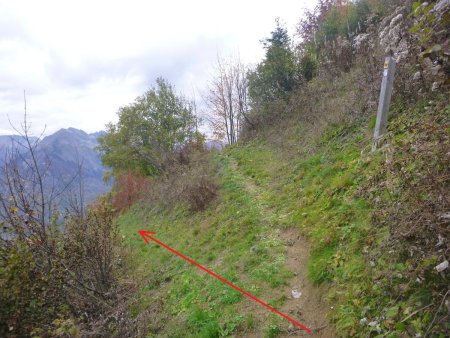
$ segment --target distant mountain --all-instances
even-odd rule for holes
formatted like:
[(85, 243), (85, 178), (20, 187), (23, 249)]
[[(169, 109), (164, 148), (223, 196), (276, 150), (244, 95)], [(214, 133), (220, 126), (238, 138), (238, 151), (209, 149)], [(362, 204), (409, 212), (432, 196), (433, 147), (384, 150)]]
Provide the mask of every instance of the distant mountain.
[(207, 140), (205, 144), (206, 148), (206, 149), (211, 150), (213, 149), (220, 150), (224, 148), (224, 142), (223, 142), (216, 140), (209, 140), (208, 142)]
[[(89, 134), (81, 130), (73, 128), (59, 130), (53, 134), (45, 137), (40, 141), (36, 150), (36, 154), (41, 168), (48, 168), (48, 176), (46, 180), (46, 185), (51, 186), (57, 183), (59, 187), (64, 186), (71, 182), (71, 186), (66, 195), (78, 195), (80, 179), (82, 183), (85, 201), (88, 202), (94, 200), (97, 196), (110, 190), (112, 184), (105, 184), (102, 179), (105, 169), (102, 164), (99, 152), (95, 149), (98, 144), (98, 137), (104, 135), (102, 131)], [(9, 136), (0, 136), (0, 166), (4, 163), (7, 149), (11, 147), (12, 142), (17, 143), (23, 142), (22, 136), (13, 135)], [(206, 149), (223, 149), (224, 146), (222, 142), (214, 140), (210, 140), (205, 143)], [(37, 141), (37, 137), (30, 137), (31, 142)], [(20, 152), (24, 150), (20, 147), (16, 147)], [(61, 202), (64, 206), (65, 202)]]
[[(36, 154), (39, 161), (40, 168), (49, 167), (47, 181), (48, 184), (54, 184), (55, 181), (60, 187), (72, 182), (71, 189), (66, 192), (76, 194), (79, 190), (79, 183), (81, 178), (85, 201), (88, 202), (93, 200), (97, 196), (110, 190), (110, 185), (104, 184), (102, 179), (104, 169), (98, 151), (95, 149), (98, 144), (97, 138), (105, 132), (100, 132), (89, 134), (81, 130), (70, 128), (60, 130), (51, 135), (44, 137), (40, 142), (36, 150)], [(21, 140), (20, 136), (0, 136), (0, 164), (4, 163), (6, 151), (11, 145), (12, 140), (19, 141)], [(31, 139), (35, 141), (36, 137)]]
[[(1, 165), (4, 161), (7, 154), (7, 151), (10, 147), (13, 141), (14, 142), (21, 141), (22, 137), (18, 135), (0, 135), (0, 163)], [(33, 142), (38, 138), (36, 137), (30, 137), (30, 141)]]

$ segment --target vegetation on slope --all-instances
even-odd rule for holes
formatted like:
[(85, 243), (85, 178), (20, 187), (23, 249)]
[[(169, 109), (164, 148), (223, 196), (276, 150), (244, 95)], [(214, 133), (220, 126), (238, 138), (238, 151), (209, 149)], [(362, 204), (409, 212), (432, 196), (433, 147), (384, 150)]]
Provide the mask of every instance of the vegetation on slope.
[[(221, 241), (226, 241), (228, 249), (240, 245), (244, 250), (231, 261), (234, 267), (245, 266), (247, 249), (260, 245), (247, 240), (246, 233), (260, 230), (253, 224), (241, 223), (241, 217), (250, 216), (259, 205), (258, 219), (264, 231), (294, 228), (311, 241), (311, 255), (307, 270), (310, 279), (318, 285), (325, 285), (330, 308), (329, 315), (336, 329), (335, 336), (383, 337), (446, 336), (449, 331), (447, 272), (439, 274), (434, 267), (447, 259), (448, 218), (449, 168), (449, 109), (445, 95), (428, 91), (425, 85), (432, 77), (426, 79), (421, 86), (411, 80), (418, 65), (413, 65), (416, 49), (412, 43), (407, 58), (398, 65), (395, 96), (388, 128), (381, 150), (370, 152), (379, 80), (379, 65), (382, 57), (375, 23), (382, 21), (389, 27), (395, 27), (402, 12), (412, 9), (379, 2), (356, 2), (358, 6), (322, 1), (314, 12), (300, 26), (306, 38), (300, 48), (298, 70), (292, 69), (292, 59), (298, 57), (290, 48), (286, 31), (278, 24), (271, 37), (265, 40), (266, 58), (249, 76), (249, 91), (253, 105), (247, 117), (252, 122), (244, 125), (240, 142), (212, 158), (218, 167), (218, 198), (202, 212), (193, 215), (178, 207), (161, 212), (132, 210), (119, 219), (131, 246), (139, 240), (136, 230), (146, 218), (164, 225), (156, 230), (167, 243), (178, 245), (185, 253), (215, 269), (230, 269), (230, 265), (223, 265)], [(234, 311), (244, 300), (238, 299), (229, 308), (225, 303), (218, 307), (214, 296), (206, 297), (196, 289), (208, 288), (189, 278), (185, 290), (180, 285), (183, 279), (171, 278), (146, 296), (181, 289), (191, 297), (186, 303), (183, 292), (175, 298), (188, 305), (181, 313), (169, 312), (165, 306), (152, 306), (181, 325), (186, 324), (191, 335), (215, 336), (261, 334), (260, 326), (226, 324), (235, 318), (226, 311)], [(228, 173), (235, 168), (240, 177), (255, 183), (248, 206), (240, 200), (249, 194), (244, 185), (235, 186), (237, 203), (229, 206)], [(346, 41), (357, 31), (370, 35), (369, 49), (353, 53)], [(237, 269), (231, 276), (234, 281), (251, 290), (257, 280), (251, 270)], [(266, 335), (289, 334), (289, 329), (281, 322), (266, 326)], [(177, 336), (175, 325), (151, 328), (156, 335)], [(199, 300), (203, 310), (209, 309), (215, 331), (209, 331), (209, 322), (204, 320), (207, 315), (197, 316)], [(431, 9), (415, 3), (408, 20)], [(420, 20), (406, 23), (421, 35)], [(437, 63), (446, 62), (441, 53), (430, 56)], [(277, 281), (280, 275), (273, 269), (266, 279)], [(355, 24), (353, 14), (365, 19), (365, 26)], [(164, 268), (158, 263), (155, 272), (164, 278)], [(261, 293), (271, 292), (270, 285), (260, 285)], [(430, 33), (426, 43), (436, 43), (436, 35)], [(265, 266), (263, 261), (254, 260), (254, 269)], [(272, 58), (279, 48), (283, 48), (282, 58)], [(226, 231), (228, 236), (217, 237), (210, 235)], [(290, 86), (281, 85), (287, 73)], [(235, 238), (236, 225), (244, 235)], [(281, 268), (287, 259), (280, 255)], [(278, 303), (281, 307), (287, 300), (280, 298)], [(203, 236), (211, 236), (208, 242), (201, 240)], [(192, 322), (204, 323), (193, 328)], [(138, 266), (149, 264), (141, 261)]]
[[(141, 204), (118, 218), (126, 242), (133, 254), (133, 272), (139, 271), (144, 285), (133, 308), (135, 314), (153, 316), (147, 332), (164, 336), (183, 336), (188, 332), (193, 336), (243, 336), (259, 330), (260, 322), (243, 308), (244, 301), (239, 294), (155, 245), (148, 248), (136, 232), (142, 227), (156, 232), (158, 239), (205, 265), (258, 296), (273, 294), (270, 304), (281, 306), (285, 300), (276, 290), (289, 279), (289, 272), (283, 268), (285, 246), (275, 235), (280, 229), (295, 228), (312, 242), (311, 256), (307, 269), (311, 281), (328, 286), (327, 298), (332, 307), (330, 314), (340, 336), (387, 336), (431, 334), (444, 337), (449, 328), (445, 321), (447, 309), (441, 306), (446, 289), (446, 279), (435, 271), (434, 266), (445, 258), (445, 254), (437, 244), (440, 236), (447, 237), (448, 225), (428, 217), (448, 208), (442, 194), (448, 190), (449, 108), (439, 104), (424, 107), (422, 103), (413, 108), (395, 107), (386, 144), (379, 152), (370, 153), (370, 118), (354, 124), (336, 124), (328, 127), (315, 140), (316, 151), (293, 157), (262, 138), (230, 148), (222, 154), (214, 154), (212, 160), (218, 165), (219, 198), (203, 212), (192, 214), (179, 206), (163, 214)], [(264, 327), (266, 335), (288, 332), (285, 324), (275, 318)], [(244, 180), (252, 180), (258, 189), (258, 200), (246, 191)], [(429, 188), (434, 181), (441, 189)], [(392, 175), (392, 170), (399, 170), (403, 173)], [(178, 328), (187, 326), (181, 333)]]
[[(39, 168), (32, 164), (24, 177), (12, 163), (4, 167), (4, 182), (11, 194), (0, 197), (2, 222), (13, 229), (12, 240), (0, 240), (0, 302), (0, 330), (1, 334), (42, 336), (85, 335), (195, 337), (292, 335), (297, 333), (288, 323), (244, 298), (236, 292), (154, 244), (146, 246), (136, 231), (142, 228), (156, 232), (159, 239), (279, 309), (286, 306), (294, 272), (288, 265), (288, 249), (280, 234), (298, 232), (312, 244), (306, 271), (310, 280), (325, 291), (331, 323), (326, 327), (313, 327), (319, 336), (396, 337), (448, 337), (449, 321), (448, 261), (450, 169), (450, 110), (444, 90), (448, 84), (448, 10), (448, 2), (430, 3), (377, 0), (343, 1), (323, 0), (298, 26), (303, 40), (295, 47), (280, 22), (264, 43), (266, 56), (257, 67), (246, 74), (239, 64), (239, 82), (226, 78), (237, 69), (225, 66), (218, 80), (227, 82), (221, 89), (216, 110), (232, 146), (220, 152), (207, 152), (197, 126), (193, 103), (175, 94), (172, 86), (163, 80), (132, 104), (119, 110), (119, 123), (110, 125), (100, 142), (104, 162), (112, 167), (116, 180), (114, 192), (92, 207), (88, 214), (70, 215), (62, 222), (52, 212), (53, 202), (39, 195)], [(394, 98), (388, 130), (378, 151), (370, 152), (380, 73), (384, 53), (391, 52), (399, 60)], [(32, 182), (33, 189), (27, 193), (25, 181)], [(306, 316), (297, 310), (291, 316)], [(237, 126), (227, 130), (227, 122)], [(122, 238), (118, 244), (117, 228)]]
[[(176, 206), (165, 214), (141, 203), (120, 217), (118, 221), (121, 227), (125, 243), (132, 253), (129, 264), (131, 273), (138, 271), (143, 285), (132, 311), (149, 327), (144, 326), (142, 333), (184, 337), (187, 335), (195, 337), (227, 336), (237, 332), (245, 333), (259, 328), (260, 324), (251, 312), (239, 311), (243, 302), (241, 294), (208, 275), (201, 272), (170, 252), (155, 245), (146, 246), (136, 231), (145, 228), (156, 232), (158, 239), (198, 262), (208, 267), (233, 283), (257, 296), (267, 295), (267, 289), (273, 296), (266, 301), (275, 306), (283, 297), (276, 288), (285, 283), (290, 274), (283, 266), (285, 246), (276, 236), (277, 229), (261, 210), (262, 206), (246, 191), (243, 175), (232, 165), (233, 159), (226, 154), (215, 154), (212, 160), (219, 167), (220, 197), (212, 206), (203, 211), (193, 214), (185, 208)], [(278, 318), (273, 318), (262, 328), (268, 332), (276, 330)]]
[[(266, 144), (251, 143), (235, 151), (242, 166), (264, 186), (266, 200), (281, 217), (287, 226), (295, 226), (312, 241), (311, 259), (308, 268), (310, 278), (318, 284), (327, 283), (330, 288), (328, 299), (335, 307), (331, 314), (341, 336), (366, 336), (370, 333), (393, 337), (402, 334), (412, 335), (430, 333), (433, 326), (444, 337), (449, 328), (445, 322), (448, 310), (441, 307), (447, 290), (446, 277), (438, 274), (434, 267), (445, 259), (445, 245), (439, 238), (448, 236), (448, 221), (440, 218), (449, 207), (445, 197), (449, 188), (449, 108), (441, 105), (424, 107), (422, 103), (413, 108), (405, 109), (397, 106), (394, 110), (386, 146), (378, 152), (370, 153), (370, 132), (368, 120), (358, 124), (349, 125), (341, 124), (330, 126), (319, 138), (317, 149), (310, 154), (291, 158), (273, 171), (269, 165), (278, 149)], [(442, 324), (436, 326), (439, 317)]]

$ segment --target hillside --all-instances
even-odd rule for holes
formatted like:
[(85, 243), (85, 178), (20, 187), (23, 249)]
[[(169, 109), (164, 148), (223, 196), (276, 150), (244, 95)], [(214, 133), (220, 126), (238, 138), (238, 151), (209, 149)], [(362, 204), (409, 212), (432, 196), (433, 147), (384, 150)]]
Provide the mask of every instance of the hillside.
[[(308, 337), (450, 338), (449, 240), (450, 236), (450, 4), (449, 0), (423, 1), (383, 0), (318, 0), (315, 8), (303, 13), (292, 36), (279, 18), (271, 32), (260, 41), (265, 56), (255, 65), (246, 65), (237, 57), (218, 56), (203, 101), (209, 131), (217, 139), (207, 142), (195, 100), (177, 92), (174, 85), (161, 76), (137, 99), (118, 108), (116, 122), (110, 122), (100, 137), (69, 128), (44, 139), (37, 151), (39, 161), (22, 161), (26, 169), (9, 165), (0, 176), (10, 195), (0, 195), (0, 223), (9, 233), (0, 240), (0, 335), (11, 337)], [(47, 181), (41, 179), (40, 170), (48, 164), (47, 155), (52, 156), (57, 184), (64, 183), (82, 162), (88, 171), (82, 175), (88, 187), (99, 180), (102, 166), (109, 167), (114, 186), (85, 210), (73, 210), (60, 217), (55, 200), (46, 198)], [(378, 134), (378, 127), (385, 116), (386, 130)], [(93, 149), (97, 144), (102, 164)]]
[[(448, 261), (450, 173), (450, 110), (448, 95), (447, 53), (431, 55), (407, 34), (417, 22), (408, 22), (408, 6), (394, 6), (381, 18), (372, 18), (366, 32), (354, 38), (357, 57), (348, 69), (345, 41), (337, 39), (334, 45), (341, 54), (328, 54), (328, 62), (318, 66), (317, 75), (286, 100), (272, 98), (257, 111), (238, 142), (222, 151), (204, 155), (210, 164), (217, 187), (217, 198), (202, 211), (191, 211), (188, 196), (174, 200), (164, 191), (176, 191), (196, 180), (195, 169), (204, 172), (202, 162), (190, 166), (172, 186), (162, 190), (157, 184), (143, 190), (143, 197), (117, 219), (128, 256), (126, 273), (135, 283), (136, 295), (130, 303), (130, 312), (137, 324), (132, 335), (158, 337), (286, 337), (308, 335), (303, 331), (155, 244), (146, 245), (138, 233), (141, 228), (156, 232), (155, 237), (289, 315), (313, 330), (311, 337), (443, 337), (449, 336)], [(381, 69), (374, 61), (383, 59), (383, 47), (395, 56), (398, 67), (387, 132), (378, 150), (372, 152), (373, 132)], [(434, 5), (414, 4), (415, 13), (429, 13)], [(293, 289), (302, 292), (299, 300), (293, 297)], [(446, 8), (442, 1), (434, 8)]]
[[(442, 175), (448, 175), (448, 160), (449, 138), (450, 108), (440, 105), (426, 109), (422, 104), (415, 108), (396, 109), (390, 122), (390, 135), (385, 147), (377, 153), (370, 153), (370, 137), (372, 130), (368, 119), (352, 125), (338, 124), (329, 127), (310, 144), (316, 150), (304, 153), (301, 143), (291, 146), (300, 150), (295, 157), (263, 138), (214, 154), (212, 160), (217, 167), (220, 190), (219, 198), (205, 211), (194, 214), (178, 206), (168, 213), (162, 213), (142, 202), (119, 218), (125, 244), (130, 252), (129, 272), (141, 287), (131, 309), (140, 325), (137, 333), (153, 336), (192, 337), (206, 337), (234, 335), (239, 337), (288, 336), (299, 334), (288, 322), (276, 316), (156, 245), (146, 246), (137, 232), (141, 227), (155, 232), (158, 239), (248, 290), (318, 332), (310, 336), (324, 337), (387, 334), (393, 337), (402, 333), (412, 336), (429, 328), (433, 316), (446, 309), (439, 308), (447, 282), (433, 268), (445, 258), (445, 244), (440, 239), (445, 233), (426, 227), (410, 218), (417, 211), (417, 198), (433, 201), (434, 194), (429, 195), (428, 183), (420, 180), (410, 186), (410, 175), (420, 177), (428, 165)], [(401, 189), (401, 197), (393, 206), (391, 189)], [(399, 179), (390, 175), (400, 165), (405, 176)], [(432, 153), (414, 153), (413, 147), (418, 144)], [(291, 292), (294, 288), (302, 292), (300, 300), (292, 299)], [(441, 176), (442, 189), (448, 189), (448, 176)], [(428, 212), (429, 205), (423, 205), (422, 213)], [(301, 135), (290, 135), (301, 142)], [(424, 238), (429, 243), (427, 251), (424, 247)], [(434, 130), (433, 136), (428, 135), (429, 127)], [(394, 206), (402, 204), (402, 213)], [(422, 130), (417, 127), (427, 121)], [(392, 186), (388, 191), (382, 186)]]

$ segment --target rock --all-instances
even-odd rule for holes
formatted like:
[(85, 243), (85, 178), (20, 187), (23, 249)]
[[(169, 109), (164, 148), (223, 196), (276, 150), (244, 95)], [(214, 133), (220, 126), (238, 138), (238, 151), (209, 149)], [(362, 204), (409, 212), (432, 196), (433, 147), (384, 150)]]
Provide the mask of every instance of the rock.
[[(443, 45), (443, 49), (442, 52), (444, 56), (450, 56), (450, 39), (448, 39), (441, 45)], [(447, 34), (447, 31), (444, 31), (444, 34)]]
[(364, 33), (356, 36), (353, 40), (353, 44), (354, 48), (358, 51), (359, 50), (364, 46), (365, 42), (367, 42), (369, 38), (369, 34)]
[(292, 289), (294, 290), (291, 290), (292, 297), (295, 299), (299, 299), (302, 295), (302, 293), (296, 289)]
[(372, 327), (376, 327), (378, 325), (378, 321), (373, 321), (369, 323), (368, 322), (368, 326)]
[(367, 317), (366, 319), (365, 317), (360, 320), (360, 325), (366, 325), (368, 321), (367, 322)]
[(422, 76), (420, 71), (419, 71), (415, 73), (413, 77), (413, 81), (417, 81), (421, 79)]
[(445, 239), (442, 235), (438, 234), (438, 244), (437, 242), (436, 247), (440, 247), (441, 246), (445, 243)]
[(442, 46), (440, 44), (436, 44), (432, 47), (432, 51), (435, 53), (440, 52), (442, 50)]
[(379, 38), (380, 40), (384, 40), (385, 37), (389, 31), (389, 27), (385, 27), (379, 34)]
[(445, 261), (437, 265), (435, 268), (437, 271), (438, 272), (442, 272), (446, 270), (449, 266), (449, 264), (448, 260), (445, 260)]
[(381, 47), (383, 47), (386, 54), (392, 54), (398, 63), (409, 56), (410, 50), (409, 42), (405, 37), (405, 31), (406, 27), (403, 13), (401, 13), (405, 11), (405, 6), (400, 6), (395, 10), (393, 14), (383, 20), (379, 26), (379, 34), (378, 34)]
[(438, 82), (434, 82), (431, 89), (433, 92), (439, 89), (439, 84)]
[(423, 59), (423, 62), (426, 68), (432, 68), (434, 66), (433, 63), (429, 57), (427, 57)]
[(394, 17), (391, 21), (389, 26), (392, 28), (393, 27), (399, 23), (403, 18), (403, 14), (398, 14), (398, 15)]
[(386, 43), (389, 45), (394, 45), (394, 46), (398, 45), (398, 44), (401, 39), (401, 30), (400, 25), (397, 25), (390, 29), (388, 34), (387, 36), (389, 39), (390, 40)]
[(433, 76), (434, 74), (434, 76), (438, 75), (439, 71), (440, 71), (441, 67), (440, 65), (435, 65), (437, 66), (434, 66), (430, 69)]
[(437, 12), (443, 12), (446, 8), (446, 7), (450, 5), (450, 0), (441, 0), (437, 2), (434, 7), (433, 10)]

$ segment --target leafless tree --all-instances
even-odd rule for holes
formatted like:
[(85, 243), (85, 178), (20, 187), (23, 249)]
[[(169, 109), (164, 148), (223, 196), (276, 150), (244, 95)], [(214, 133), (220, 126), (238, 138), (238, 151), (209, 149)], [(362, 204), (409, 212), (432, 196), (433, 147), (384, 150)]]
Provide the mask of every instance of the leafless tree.
[(67, 190), (66, 197), (66, 215), (80, 219), (84, 219), (86, 215), (85, 208), (85, 192), (83, 172), (83, 166), (84, 162), (79, 153), (77, 148), (76, 151), (76, 161), (77, 167), (76, 174), (77, 176), (72, 188)]
[(77, 172), (67, 180), (52, 176), (50, 170), (52, 163), (48, 156), (42, 153), (38, 156), (38, 146), (43, 136), (44, 131), (36, 138), (32, 138), (30, 134), (30, 124), (27, 120), (26, 101), (25, 106), (24, 120), (19, 128), (13, 127), (19, 136), (12, 139), (12, 143), (7, 153), (3, 166), (0, 170), (0, 219), (7, 224), (16, 236), (37, 237), (41, 243), (50, 243), (47, 239), (51, 224), (58, 219), (58, 203), (79, 174)]
[[(117, 228), (112, 219), (112, 209), (105, 198), (87, 211), (84, 210), (82, 163), (78, 158), (78, 172), (68, 179), (56, 178), (51, 170), (51, 162), (38, 146), (43, 134), (34, 139), (30, 134), (30, 124), (27, 120), (26, 102), (24, 120), (19, 129), (15, 129), (19, 136), (15, 137), (0, 171), (0, 250), (0, 264), (6, 264), (17, 252), (26, 262), (29, 252), (33, 263), (30, 267), (23, 267), (27, 274), (34, 276), (33, 285), (41, 283), (47, 287), (33, 295), (51, 306), (67, 305), (75, 316), (86, 313), (95, 318), (113, 310), (112, 303), (117, 300), (115, 272), (115, 241), (117, 237)], [(60, 216), (61, 202), (64, 196), (76, 182), (79, 178), (75, 200), (73, 207), (76, 212), (71, 212), (63, 222)], [(0, 302), (10, 303), (16, 301), (16, 297), (20, 298), (19, 303), (25, 307), (29, 300), (24, 292), (20, 291), (17, 297), (7, 292), (1, 293)], [(16, 319), (26, 321), (27, 311), (21, 311)], [(30, 285), (17, 286), (19, 290), (28, 290)], [(0, 317), (0, 336), (2, 328), (2, 322)]]
[(233, 144), (238, 140), (243, 122), (253, 125), (248, 116), (249, 107), (248, 100), (248, 91), (247, 68), (241, 61), (239, 57), (230, 57), (226, 60), (218, 55), (215, 67), (215, 74), (213, 79), (210, 84), (205, 98), (209, 111), (207, 119), (216, 137), (220, 139), (226, 138), (228, 144)]

